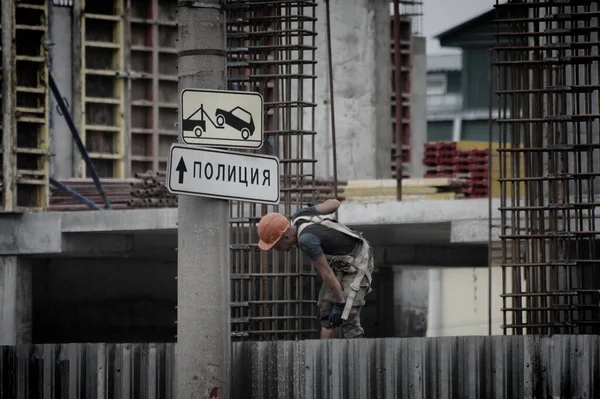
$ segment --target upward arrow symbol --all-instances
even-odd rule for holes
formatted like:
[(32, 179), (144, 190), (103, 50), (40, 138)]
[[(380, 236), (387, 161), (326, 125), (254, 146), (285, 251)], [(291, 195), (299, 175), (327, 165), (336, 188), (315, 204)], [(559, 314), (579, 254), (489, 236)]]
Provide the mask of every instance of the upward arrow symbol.
[(181, 157), (179, 162), (175, 170), (178, 172), (179, 172), (179, 178), (178, 180), (179, 184), (183, 184), (184, 178), (184, 173), (188, 171), (187, 170), (183, 157)]

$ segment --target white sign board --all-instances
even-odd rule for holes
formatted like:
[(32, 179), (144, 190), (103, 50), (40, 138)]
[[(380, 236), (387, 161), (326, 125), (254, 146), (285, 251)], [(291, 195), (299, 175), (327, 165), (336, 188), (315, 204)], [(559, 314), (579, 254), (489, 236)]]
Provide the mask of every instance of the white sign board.
[(244, 148), (257, 149), (263, 145), (264, 139), (263, 114), (264, 105), (262, 94), (255, 92), (206, 90), (202, 89), (185, 89), (181, 91), (180, 108), (180, 132), (183, 142), (187, 144), (218, 147)]
[(216, 198), (277, 205), (280, 199), (280, 187), (279, 164), (278, 158), (266, 155), (235, 152), (209, 148), (173, 144), (170, 149), (166, 183), (167, 188), (171, 193), (178, 194)]

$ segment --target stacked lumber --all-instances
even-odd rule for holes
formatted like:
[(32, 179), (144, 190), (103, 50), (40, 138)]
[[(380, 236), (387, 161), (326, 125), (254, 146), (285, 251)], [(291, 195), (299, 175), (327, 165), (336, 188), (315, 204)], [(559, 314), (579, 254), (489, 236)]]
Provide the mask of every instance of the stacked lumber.
[[(409, 178), (402, 180), (402, 201), (445, 200), (459, 199), (463, 198), (462, 189), (464, 183), (461, 179), (441, 178)], [(394, 179), (380, 179), (378, 180), (350, 180), (344, 190), (345, 202), (384, 202), (397, 200), (397, 181)]]
[[(111, 209), (128, 209), (131, 196), (130, 191), (131, 184), (136, 183), (137, 179), (118, 179), (106, 178), (100, 180), (103, 189), (111, 205)], [(78, 211), (91, 210), (88, 206), (61, 189), (51, 186), (48, 211)], [(70, 178), (58, 181), (95, 204), (100, 208), (104, 208), (104, 202), (94, 182), (91, 178)]]

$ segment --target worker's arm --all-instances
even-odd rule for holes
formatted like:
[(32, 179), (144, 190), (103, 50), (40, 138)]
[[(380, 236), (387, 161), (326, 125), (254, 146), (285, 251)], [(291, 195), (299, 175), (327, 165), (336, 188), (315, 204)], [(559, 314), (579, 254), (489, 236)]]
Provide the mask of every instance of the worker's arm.
[(315, 205), (315, 210), (320, 214), (329, 214), (334, 212), (338, 209), (340, 205), (340, 201), (336, 199), (329, 199), (317, 205)]
[(318, 259), (312, 261), (313, 266), (317, 269), (320, 274), (322, 278), (324, 283), (329, 287), (333, 294), (335, 298), (338, 302), (345, 302), (345, 297), (341, 285), (335, 276), (327, 261), (326, 257), (322, 255), (317, 258)]
[(305, 252), (310, 258), (314, 267), (315, 267), (321, 276), (324, 282), (332, 291), (337, 301), (341, 302), (345, 302), (343, 291), (339, 282), (336, 278), (328, 263), (321, 246), (321, 241), (317, 235), (310, 233), (304, 233), (298, 238), (298, 243), (303, 252)]

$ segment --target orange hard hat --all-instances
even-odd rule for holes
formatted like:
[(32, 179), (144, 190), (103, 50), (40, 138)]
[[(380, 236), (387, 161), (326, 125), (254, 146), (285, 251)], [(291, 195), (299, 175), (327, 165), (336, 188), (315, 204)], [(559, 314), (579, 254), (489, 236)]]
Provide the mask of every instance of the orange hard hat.
[(284, 215), (280, 213), (273, 212), (267, 214), (262, 217), (258, 224), (258, 229), (259, 241), (258, 245), (260, 249), (267, 251), (273, 247), (281, 238), (287, 229), (290, 227), (291, 223)]

